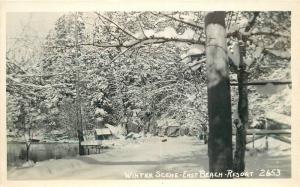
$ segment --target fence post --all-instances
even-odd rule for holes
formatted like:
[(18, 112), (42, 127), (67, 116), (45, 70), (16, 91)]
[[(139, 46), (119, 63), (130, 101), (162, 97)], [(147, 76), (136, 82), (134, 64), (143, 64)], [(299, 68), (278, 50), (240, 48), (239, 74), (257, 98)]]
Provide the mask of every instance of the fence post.
[(255, 133), (253, 131), (253, 138), (252, 136), (253, 140), (252, 146), (253, 150), (255, 146), (254, 147), (255, 137)]
[[(268, 134), (266, 134), (266, 143), (265, 141), (266, 150), (268, 150)], [(268, 128), (268, 122), (269, 121), (265, 120), (266, 127), (266, 131)]]

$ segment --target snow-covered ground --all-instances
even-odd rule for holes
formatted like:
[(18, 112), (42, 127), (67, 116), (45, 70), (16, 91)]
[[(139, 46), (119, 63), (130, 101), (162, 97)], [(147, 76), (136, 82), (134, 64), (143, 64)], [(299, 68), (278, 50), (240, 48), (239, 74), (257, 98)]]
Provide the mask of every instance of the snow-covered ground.
[[(13, 168), (8, 171), (8, 179), (115, 179), (138, 178), (151, 178), (151, 174), (155, 178), (176, 178), (175, 173), (179, 174), (179, 178), (184, 178), (188, 176), (191, 178), (200, 178), (192, 174), (201, 171), (208, 171), (208, 164), (207, 147), (195, 137), (188, 137), (168, 138), (166, 142), (161, 142), (162, 138), (154, 137), (148, 137), (135, 140), (119, 140), (112, 149), (106, 149), (101, 154), (97, 154), (84, 156), (79, 156), (69, 159), (50, 160), (37, 163), (32, 167), (22, 168)], [(246, 170), (256, 173), (255, 178), (258, 174), (260, 169), (281, 169), (280, 177), (290, 177), (290, 155), (289, 144), (281, 144), (271, 139), (269, 142), (269, 151), (259, 152), (251, 150), (247, 153), (246, 160)], [(258, 140), (257, 144), (257, 148), (261, 149), (264, 145), (263, 140)], [(272, 146), (272, 142), (282, 145), (280, 148)], [(278, 151), (284, 154), (274, 154)]]
[[(247, 144), (247, 149), (250, 150), (246, 152), (246, 171), (258, 171), (254, 173), (254, 177), (266, 177), (264, 172), (270, 171), (278, 169), (280, 170), (280, 177), (291, 177), (291, 145), (289, 144), (273, 138), (268, 136), (268, 149), (266, 149), (266, 139), (264, 136), (263, 138), (256, 140), (254, 144), (254, 150), (252, 147), (252, 143)], [(264, 176), (258, 176), (259, 174)]]

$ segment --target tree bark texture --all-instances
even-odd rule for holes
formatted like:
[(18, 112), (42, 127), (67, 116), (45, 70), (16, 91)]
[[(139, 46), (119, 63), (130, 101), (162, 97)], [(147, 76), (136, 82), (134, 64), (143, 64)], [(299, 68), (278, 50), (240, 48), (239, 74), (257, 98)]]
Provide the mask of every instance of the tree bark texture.
[(223, 173), (221, 175), (210, 177), (213, 178), (228, 178), (225, 174), (228, 170), (232, 170), (232, 130), (231, 107), (231, 98), (230, 91), (229, 72), (227, 50), (226, 43), (225, 20), (225, 12), (220, 12), (210, 12), (206, 15), (205, 20), (206, 42), (207, 69), (208, 85), (208, 107), (209, 129), (208, 151), (209, 157), (209, 168), (210, 172)]
[(244, 162), (245, 157), (246, 141), (246, 132), (248, 125), (248, 93), (247, 86), (245, 85), (248, 81), (248, 74), (245, 70), (246, 66), (243, 61), (243, 57), (245, 54), (245, 47), (243, 42), (239, 44), (239, 48), (240, 60), (237, 78), (238, 80), (238, 91), (239, 95), (238, 106), (238, 112), (239, 122), (236, 126), (236, 145), (234, 157), (234, 171), (238, 173), (240, 173), (244, 172), (245, 166), (245, 160)]

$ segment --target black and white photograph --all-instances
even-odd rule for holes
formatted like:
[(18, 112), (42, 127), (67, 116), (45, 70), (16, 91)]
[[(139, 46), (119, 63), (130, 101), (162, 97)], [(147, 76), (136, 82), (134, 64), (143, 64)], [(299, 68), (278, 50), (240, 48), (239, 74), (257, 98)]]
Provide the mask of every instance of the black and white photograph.
[(6, 124), (2, 128), (5, 132), (7, 180), (81, 180), (94, 179), (98, 180), (113, 179), (123, 180), (212, 179), (290, 179), (292, 175), (292, 127), (291, 112), (293, 83), (291, 73), (291, 39), (292, 11), (202, 11), (197, 11), (68, 11), (52, 12), (48, 11), (6, 12), (6, 35), (5, 66)]

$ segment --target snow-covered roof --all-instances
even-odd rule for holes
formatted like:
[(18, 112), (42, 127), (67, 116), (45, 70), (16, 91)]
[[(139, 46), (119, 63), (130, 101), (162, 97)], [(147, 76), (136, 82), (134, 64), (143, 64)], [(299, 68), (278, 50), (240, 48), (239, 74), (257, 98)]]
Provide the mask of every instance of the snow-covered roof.
[(112, 134), (109, 128), (103, 128), (101, 129), (95, 129), (96, 136), (97, 135), (111, 135)]

